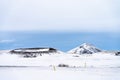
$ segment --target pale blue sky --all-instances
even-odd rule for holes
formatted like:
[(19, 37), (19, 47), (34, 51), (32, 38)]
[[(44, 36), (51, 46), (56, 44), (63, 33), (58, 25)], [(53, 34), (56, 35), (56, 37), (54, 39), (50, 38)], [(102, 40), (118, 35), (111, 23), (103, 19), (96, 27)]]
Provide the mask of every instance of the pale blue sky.
[(54, 32), (52, 31), (61, 32), (103, 32), (119, 32), (120, 26), (120, 0), (0, 0), (0, 31), (31, 31), (36, 30), (41, 31), (45, 31)]
[(63, 51), (67, 51), (76, 47), (79, 46), (84, 43), (88, 43), (92, 44), (100, 49), (105, 50), (109, 50), (113, 51), (116, 50), (120, 50), (120, 46), (118, 45), (120, 45), (119, 40), (120, 42), (120, 36), (118, 34), (102, 33), (88, 33), (90, 32), (86, 33), (49, 33), (33, 32), (5, 32), (2, 34), (0, 34), (1, 37), (2, 35), (2, 40), (0, 40), (0, 49), (12, 49), (26, 47), (51, 47), (56, 48)]

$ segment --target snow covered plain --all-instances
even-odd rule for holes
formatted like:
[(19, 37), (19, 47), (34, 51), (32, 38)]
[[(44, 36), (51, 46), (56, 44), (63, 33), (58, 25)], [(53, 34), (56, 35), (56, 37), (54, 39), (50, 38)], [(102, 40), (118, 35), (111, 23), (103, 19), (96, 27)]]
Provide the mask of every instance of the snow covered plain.
[[(120, 56), (116, 56), (112, 54), (101, 53), (97, 53), (89, 55), (68, 54), (54, 54), (50, 55), (46, 54), (45, 55), (34, 58), (22, 58), (17, 55), (12, 55), (7, 53), (4, 53), (0, 54), (0, 80), (89, 80), (120, 80), (120, 76), (119, 78), (120, 72)], [(60, 64), (65, 64), (70, 66), (68, 67), (56, 67)]]
[(55, 72), (52, 68), (53, 67), (33, 67), (19, 68), (21, 67), (16, 68), (10, 67), (12, 68), (0, 68), (0, 79), (3, 80), (120, 80), (120, 76), (119, 78), (120, 72), (120, 68), (57, 68)]

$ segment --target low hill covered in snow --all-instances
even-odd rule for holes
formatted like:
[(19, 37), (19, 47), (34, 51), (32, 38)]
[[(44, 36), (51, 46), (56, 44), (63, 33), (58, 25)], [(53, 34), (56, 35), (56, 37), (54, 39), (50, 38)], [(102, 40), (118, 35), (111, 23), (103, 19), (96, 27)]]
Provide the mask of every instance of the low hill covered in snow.
[(54, 48), (49, 48), (42, 47), (38, 48), (20, 48), (9, 51), (11, 52), (8, 53), (20, 55), (24, 57), (33, 57), (42, 56), (44, 54), (50, 54), (48, 55), (55, 54), (59, 54), (64, 52), (58, 50)]
[(97, 48), (91, 44), (85, 43), (83, 43), (83, 44), (69, 51), (68, 52), (68, 53), (77, 54), (91, 54), (101, 52), (103, 51)]

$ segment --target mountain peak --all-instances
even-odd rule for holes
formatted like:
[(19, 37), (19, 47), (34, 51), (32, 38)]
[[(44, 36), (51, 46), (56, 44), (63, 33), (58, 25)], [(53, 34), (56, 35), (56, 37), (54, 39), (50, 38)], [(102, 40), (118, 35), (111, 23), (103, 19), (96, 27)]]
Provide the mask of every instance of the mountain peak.
[(88, 43), (84, 43), (79, 46), (81, 48), (97, 48), (92, 44)]
[(77, 54), (75, 53), (80, 54), (90, 54), (100, 52), (102, 51), (91, 44), (87, 43), (83, 43), (83, 44), (69, 51), (69, 53), (72, 53)]
[(84, 43), (81, 45), (93, 45), (89, 43), (88, 43)]
[(88, 43), (84, 43), (79, 46), (94, 46), (92, 44)]

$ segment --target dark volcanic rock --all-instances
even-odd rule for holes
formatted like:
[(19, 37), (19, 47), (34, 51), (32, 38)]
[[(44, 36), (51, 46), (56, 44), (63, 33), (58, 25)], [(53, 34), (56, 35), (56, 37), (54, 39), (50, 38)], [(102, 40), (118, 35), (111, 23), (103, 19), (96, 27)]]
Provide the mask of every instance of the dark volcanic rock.
[(116, 56), (120, 56), (120, 52), (116, 52), (115, 54)]

